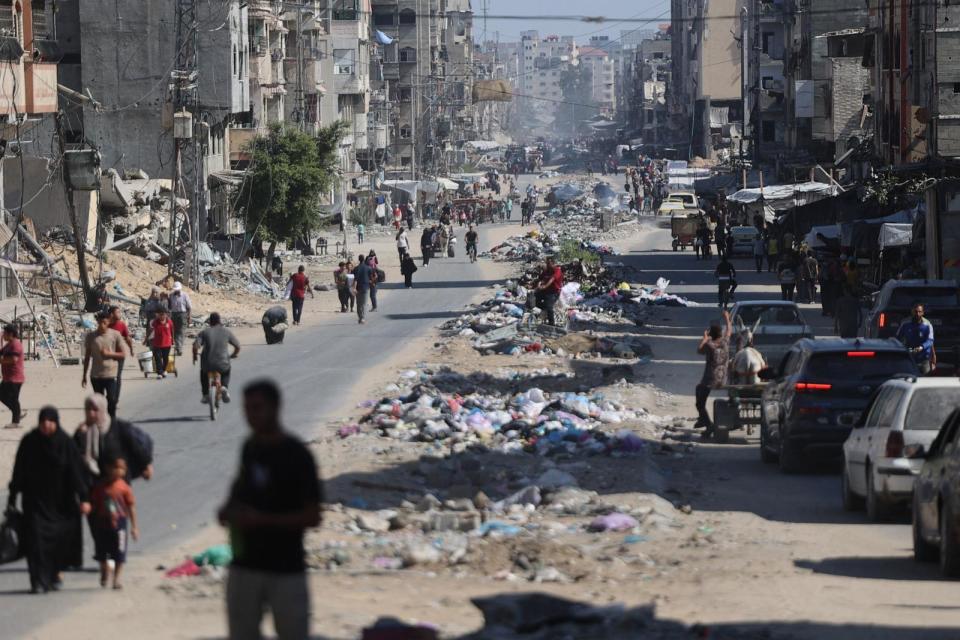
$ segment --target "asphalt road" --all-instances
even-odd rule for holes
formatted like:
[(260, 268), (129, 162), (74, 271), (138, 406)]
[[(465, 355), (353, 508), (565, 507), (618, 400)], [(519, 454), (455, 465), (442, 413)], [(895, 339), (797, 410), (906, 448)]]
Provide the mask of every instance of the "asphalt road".
[[(260, 377), (272, 378), (281, 385), (284, 396), (283, 420), (287, 428), (309, 440), (325, 423), (350, 409), (342, 404), (355, 385), (413, 339), (423, 336), (448, 317), (454, 317), (479, 291), (495, 282), (480, 278), (481, 269), (463, 255), (462, 230), (457, 229), (460, 240), (458, 257), (434, 259), (427, 267), (418, 266), (413, 289), (405, 290), (398, 269), (392, 269), (378, 296), (379, 312), (367, 314), (367, 324), (358, 326), (356, 314), (343, 314), (317, 325), (302, 325), (288, 331), (283, 344), (266, 346), (259, 331), (257, 339), (242, 345), (241, 357), (234, 362), (231, 384), (235, 397), (246, 381)], [(162, 551), (194, 535), (213, 521), (214, 511), (224, 497), (237, 465), (240, 444), (247, 433), (239, 401), (224, 406), (216, 422), (210, 422), (206, 407), (200, 403), (198, 371), (185, 356), (179, 360), (179, 377), (159, 381), (130, 374), (124, 381), (120, 415), (144, 428), (154, 438), (157, 472), (152, 482), (136, 481), (142, 540), (131, 548), (131, 554)], [(0, 611), (0, 638), (26, 637), (31, 629), (52, 614), (51, 605), (60, 613), (83, 603), (85, 590), (96, 582), (91, 578), (80, 581), (67, 575), (65, 590), (55, 596), (30, 596), (24, 562), (0, 568), (0, 596), (5, 596)], [(493, 225), (483, 225), (480, 230), (480, 251), (486, 249), (484, 231)], [(92, 542), (86, 540), (85, 557), (92, 555)], [(305, 314), (310, 314), (313, 301), (307, 298)], [(515, 214), (512, 224), (518, 225), (519, 214)]]

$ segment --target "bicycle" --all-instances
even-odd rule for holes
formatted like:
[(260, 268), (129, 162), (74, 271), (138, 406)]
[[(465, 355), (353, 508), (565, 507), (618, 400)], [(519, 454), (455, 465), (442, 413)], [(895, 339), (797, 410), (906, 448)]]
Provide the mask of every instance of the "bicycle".
[(215, 421), (219, 410), (223, 392), (221, 377), (220, 371), (208, 371), (208, 379), (210, 383), (210, 389), (211, 393), (209, 401), (210, 420)]
[(475, 263), (477, 259), (477, 248), (475, 244), (472, 244), (467, 246), (467, 252), (471, 263)]

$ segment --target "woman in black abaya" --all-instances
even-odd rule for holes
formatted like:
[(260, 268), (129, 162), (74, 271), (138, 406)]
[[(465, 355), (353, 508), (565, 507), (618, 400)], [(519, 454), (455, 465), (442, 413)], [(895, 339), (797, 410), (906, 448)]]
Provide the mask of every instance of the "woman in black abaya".
[(40, 411), (38, 426), (21, 440), (16, 456), (13, 474), (10, 484), (9, 503), (14, 505), (17, 496), (21, 494), (24, 525), (22, 540), (28, 564), (32, 593), (56, 590), (60, 587), (60, 571), (74, 564), (74, 544), (81, 521), (79, 515), (89, 513), (88, 490), (80, 452), (70, 437), (61, 429), (57, 409), (47, 406)]

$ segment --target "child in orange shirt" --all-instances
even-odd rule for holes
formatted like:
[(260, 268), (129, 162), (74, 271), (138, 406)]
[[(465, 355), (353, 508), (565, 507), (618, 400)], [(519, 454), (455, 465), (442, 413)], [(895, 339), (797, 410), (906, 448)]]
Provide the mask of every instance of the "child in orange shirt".
[(101, 575), (101, 586), (106, 587), (111, 570), (110, 561), (114, 562), (113, 577), (113, 589), (121, 589), (120, 576), (126, 556), (128, 522), (133, 540), (139, 539), (134, 496), (131, 488), (124, 480), (127, 473), (127, 465), (124, 459), (118, 458), (104, 471), (102, 477), (95, 485), (91, 494), (92, 510), (90, 518), (90, 526), (95, 545), (95, 559), (100, 563)]

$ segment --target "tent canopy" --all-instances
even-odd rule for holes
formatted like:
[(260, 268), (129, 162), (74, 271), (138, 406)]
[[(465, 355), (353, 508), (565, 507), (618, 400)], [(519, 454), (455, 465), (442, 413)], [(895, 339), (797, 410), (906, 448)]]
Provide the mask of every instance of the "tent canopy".
[(885, 223), (880, 226), (879, 241), (879, 245), (881, 249), (900, 246), (908, 246), (911, 244), (913, 235), (913, 225), (905, 223)]
[(727, 201), (743, 204), (751, 204), (763, 200), (775, 210), (781, 210), (790, 209), (825, 198), (837, 195), (841, 192), (839, 187), (817, 182), (805, 182), (789, 185), (776, 185), (756, 188), (741, 189), (727, 197)]

